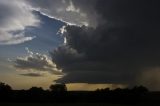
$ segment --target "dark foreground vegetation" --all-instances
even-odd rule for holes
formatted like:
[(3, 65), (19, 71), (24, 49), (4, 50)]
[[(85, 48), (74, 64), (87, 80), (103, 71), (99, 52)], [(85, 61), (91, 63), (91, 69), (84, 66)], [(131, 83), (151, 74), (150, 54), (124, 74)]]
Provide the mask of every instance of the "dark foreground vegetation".
[(43, 90), (42, 88), (34, 87), (33, 87), (28, 90), (12, 90), (12, 88), (8, 85), (4, 83), (0, 83), (0, 104), (7, 103), (39, 103), (41, 104), (46, 103), (50, 104), (51, 103), (55, 104), (58, 103), (63, 103), (67, 104), (74, 103), (98, 103), (117, 104), (160, 104), (160, 93), (158, 92), (151, 92), (147, 90), (148, 89), (142, 86), (135, 87), (131, 89), (125, 88), (127, 89), (122, 89), (118, 88), (114, 90), (110, 90), (109, 88), (103, 89), (99, 89), (95, 91), (67, 91), (65, 84), (60, 84), (52, 85), (50, 86), (50, 90)]

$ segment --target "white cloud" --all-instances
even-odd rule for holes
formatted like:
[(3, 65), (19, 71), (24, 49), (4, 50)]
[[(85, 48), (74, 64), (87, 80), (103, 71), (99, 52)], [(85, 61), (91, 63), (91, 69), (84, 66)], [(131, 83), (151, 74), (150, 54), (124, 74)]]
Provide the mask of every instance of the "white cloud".
[[(0, 32), (0, 45), (7, 45), (18, 44), (23, 43), (27, 41), (29, 41), (35, 38), (37, 37), (35, 36), (29, 37), (25, 36), (23, 32), (16, 34), (13, 35), (13, 34), (7, 32), (1, 31)], [(1, 36), (2, 35), (4, 36)]]
[[(24, 31), (27, 26), (38, 26), (40, 21), (39, 20), (32, 12), (32, 11), (27, 3), (23, 0), (12, 0), (12, 2), (9, 0), (1, 0), (0, 3), (0, 36), (0, 45), (11, 44), (15, 44), (24, 43), (22, 42), (33, 40), (31, 39), (36, 38), (31, 36), (29, 37), (25, 36)], [(15, 32), (18, 31), (20, 32), (16, 34), (15, 34), (11, 32)]]
[(64, 74), (62, 71), (63, 70), (58, 69), (55, 63), (52, 62), (51, 59), (49, 59), (47, 55), (40, 54), (38, 53), (34, 53), (27, 48), (26, 49), (29, 55), (25, 57), (18, 57), (15, 61), (11, 61), (14, 62), (14, 67), (18, 70), (16, 71), (24, 72), (26, 72), (20, 75), (32, 75), (30, 74), (34, 75), (32, 74), (40, 75), (49, 73), (55, 75), (60, 75), (60, 76)]
[(67, 43), (67, 39), (65, 35), (66, 31), (67, 33), (66, 26), (65, 25), (61, 27), (57, 33), (57, 35), (63, 36), (64, 40), (63, 43), (65, 46)]
[(74, 6), (72, 1), (69, 1), (69, 5), (66, 9), (67, 12), (73, 12), (80, 13), (80, 9), (76, 9), (76, 7)]

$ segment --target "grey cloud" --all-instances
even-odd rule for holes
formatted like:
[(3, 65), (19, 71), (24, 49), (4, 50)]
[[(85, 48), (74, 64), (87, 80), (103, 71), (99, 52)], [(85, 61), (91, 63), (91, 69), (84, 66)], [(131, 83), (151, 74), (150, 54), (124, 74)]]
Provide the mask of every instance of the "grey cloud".
[[(56, 82), (65, 83), (90, 83), (95, 84), (100, 83), (115, 84), (123, 84), (134, 83), (132, 79), (133, 77), (127, 74), (120, 72), (116, 71), (118, 72), (114, 71), (115, 72), (109, 72), (111, 70), (105, 70), (108, 71), (108, 72), (103, 71), (97, 72), (100, 70), (94, 71), (88, 71), (86, 67), (85, 70), (75, 70), (71, 72), (70, 72), (65, 76), (64, 77), (57, 80), (56, 81)], [(95, 63), (94, 65), (96, 65)]]
[[(95, 3), (94, 1), (91, 5), (89, 2), (89, 4), (83, 0), (81, 1), (79, 0), (26, 0), (26, 2), (27, 2), (31, 5), (33, 9), (38, 11), (47, 16), (53, 18), (63, 21), (69, 24), (78, 25), (85, 25), (96, 26), (97, 22), (98, 15), (96, 13), (93, 9), (93, 8), (92, 4), (96, 4)], [(88, 6), (88, 7), (87, 11), (81, 7), (83, 5)], [(80, 5), (78, 4), (82, 2), (83, 1), (83, 4)]]
[(28, 73), (26, 74), (22, 74), (25, 75), (29, 75), (29, 74), (34, 72), (35, 74), (44, 73), (46, 72), (54, 75), (63, 75), (62, 71), (61, 70), (57, 68), (56, 64), (51, 61), (48, 57), (47, 55), (43, 55), (38, 53), (34, 53), (28, 50), (28, 48), (25, 49), (28, 51), (29, 55), (30, 56), (22, 57), (17, 58), (14, 62), (13, 60), (14, 64), (14, 67), (18, 70), (23, 71)]

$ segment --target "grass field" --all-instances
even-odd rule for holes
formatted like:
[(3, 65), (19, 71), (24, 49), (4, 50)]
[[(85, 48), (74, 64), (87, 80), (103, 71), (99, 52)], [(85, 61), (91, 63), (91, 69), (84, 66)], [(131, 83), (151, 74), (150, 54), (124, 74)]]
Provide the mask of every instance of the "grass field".
[(0, 103), (0, 106), (154, 106), (152, 105), (147, 104), (149, 105), (138, 104), (140, 105), (126, 105), (124, 104), (125, 105), (121, 104), (114, 104), (100, 103), (54, 103), (48, 104), (50, 103), (43, 103), (45, 104), (41, 103), (43, 104), (37, 103)]

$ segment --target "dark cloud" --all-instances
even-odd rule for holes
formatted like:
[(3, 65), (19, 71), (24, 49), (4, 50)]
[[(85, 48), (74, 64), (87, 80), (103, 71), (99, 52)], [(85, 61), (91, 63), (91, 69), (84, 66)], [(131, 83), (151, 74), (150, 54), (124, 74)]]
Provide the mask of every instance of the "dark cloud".
[(84, 54), (78, 53), (77, 50), (74, 49), (66, 45), (63, 45), (59, 47), (54, 50), (54, 54), (53, 52), (51, 52), (52, 60), (58, 62), (55, 64), (59, 64), (60, 68), (64, 68), (63, 67), (68, 65), (73, 64), (76, 62), (81, 61), (83, 60)]
[(20, 75), (30, 77), (43, 77), (44, 75), (43, 74), (35, 73), (29, 73), (25, 74), (18, 74)]
[[(62, 67), (63, 71), (68, 74), (62, 78), (57, 81), (62, 82), (76, 82), (99, 83), (126, 83), (131, 85), (137, 83), (137, 79), (139, 75), (145, 72), (144, 68), (148, 67), (152, 68), (160, 66), (160, 45), (159, 41), (160, 37), (160, 29), (159, 31), (160, 17), (159, 12), (160, 8), (159, 6), (160, 2), (157, 0), (152, 1), (150, 0), (100, 0), (94, 1), (88, 0), (88, 5), (104, 20), (98, 20), (99, 25), (95, 28), (82, 26), (83, 27), (73, 26), (67, 26), (66, 29), (67, 31), (64, 36), (65, 36), (67, 40), (67, 44), (63, 46), (58, 48), (51, 53), (53, 61), (60, 67)], [(87, 11), (86, 2), (83, 6), (83, 1), (73, 1), (74, 5)], [(74, 53), (71, 51), (74, 50)]]
[(121, 24), (119, 25), (126, 24), (131, 26), (135, 25), (137, 26), (145, 24), (147, 25), (150, 24), (157, 24), (158, 26), (157, 20), (159, 20), (159, 13), (158, 15), (159, 8), (159, 4), (160, 2), (157, 0), (152, 1), (150, 0), (132, 0), (128, 1), (124, 0), (118, 1), (120, 0), (99, 0), (101, 1), (97, 2), (97, 6), (96, 6), (98, 13), (100, 13), (104, 18), (108, 20), (108, 22), (111, 22), (115, 24)]

